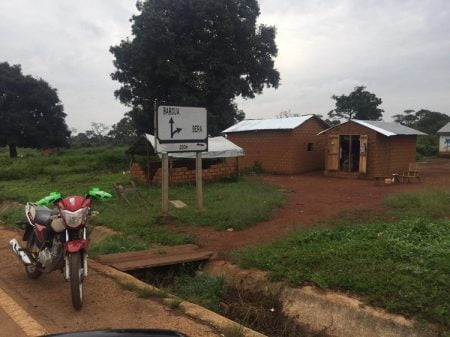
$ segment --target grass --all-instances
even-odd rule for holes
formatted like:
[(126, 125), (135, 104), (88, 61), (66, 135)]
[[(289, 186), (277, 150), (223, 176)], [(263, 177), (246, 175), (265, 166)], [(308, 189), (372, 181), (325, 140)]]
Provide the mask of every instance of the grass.
[[(322, 229), (294, 234), (288, 238), (271, 244), (244, 249), (236, 254), (235, 258), (242, 267), (265, 269), (272, 280), (287, 280), (293, 286), (312, 284), (322, 288), (329, 288), (357, 294), (367, 303), (385, 308), (390, 311), (438, 323), (446, 329), (450, 328), (450, 254), (450, 191), (430, 191), (401, 193), (387, 198), (384, 203), (388, 210), (383, 216), (367, 224), (355, 224), (329, 229)], [(393, 217), (392, 221), (385, 220)]]
[(146, 299), (147, 298), (157, 297), (160, 298), (166, 298), (169, 294), (163, 290), (157, 289), (146, 288), (142, 288), (136, 285), (135, 283), (131, 282), (119, 282), (119, 284), (122, 289), (136, 293), (137, 297)]
[(408, 218), (419, 218), (436, 219), (445, 218), (450, 216), (450, 190), (438, 190), (434, 191), (425, 191), (405, 192), (388, 196), (384, 201), (385, 206), (392, 214), (401, 219)]
[(245, 337), (245, 332), (242, 326), (241, 326), (234, 324), (235, 325), (231, 325), (225, 328), (223, 332), (223, 336), (228, 337)]
[(168, 296), (168, 294), (166, 291), (158, 289), (155, 289), (144, 288), (137, 290), (137, 296), (140, 298), (148, 298), (155, 297), (164, 298)]
[(176, 299), (172, 299), (168, 301), (168, 305), (170, 309), (175, 309), (179, 308), (181, 304), (183, 301), (183, 300), (179, 298), (174, 298)]
[(187, 300), (198, 304), (211, 310), (218, 312), (220, 311), (220, 303), (223, 297), (224, 285), (224, 279), (221, 277), (214, 276), (203, 273), (193, 275), (183, 274), (176, 277), (170, 287), (170, 290), (180, 297)]
[(127, 159), (124, 153), (124, 148), (118, 147), (101, 147), (99, 148), (88, 148), (60, 150), (53, 155), (47, 157), (40, 154), (39, 151), (30, 149), (18, 149), (19, 158), (14, 159), (10, 159), (6, 151), (0, 151), (0, 180), (14, 180), (35, 178), (43, 176), (54, 178), (60, 175), (79, 173), (89, 173), (101, 171), (106, 172), (120, 172), (123, 168), (127, 166)]
[[(112, 183), (126, 184), (130, 177), (121, 173), (127, 169), (123, 148), (109, 148), (104, 147), (60, 151), (56, 154), (46, 157), (40, 156), (37, 151), (28, 149), (19, 149), (19, 158), (12, 160), (8, 158), (5, 151), (0, 151), (0, 200), (15, 200), (21, 202), (34, 201), (46, 196), (49, 192), (56, 191), (66, 194), (84, 194), (93, 186), (112, 192)], [(236, 182), (218, 182), (204, 185), (204, 200), (205, 210), (201, 212), (195, 210), (195, 186), (189, 185), (170, 187), (170, 200), (178, 199), (186, 203), (187, 207), (179, 209), (170, 204), (170, 213), (175, 216), (179, 225), (209, 226), (221, 230), (229, 228), (240, 229), (270, 218), (274, 210), (283, 205), (287, 199), (287, 195), (274, 186), (249, 178), (243, 178)], [(190, 235), (175, 233), (154, 222), (160, 211), (160, 188), (155, 186), (138, 186), (146, 201), (143, 203), (133, 195), (128, 195), (133, 207), (128, 206), (113, 193), (113, 198), (106, 202), (94, 202), (93, 209), (99, 211), (99, 215), (90, 219), (92, 225), (105, 225), (119, 232), (119, 234), (91, 246), (90, 256), (110, 253), (145, 249), (150, 246), (192, 243), (195, 239)], [(0, 215), (0, 219), (10, 225), (23, 218), (22, 210), (7, 212)]]

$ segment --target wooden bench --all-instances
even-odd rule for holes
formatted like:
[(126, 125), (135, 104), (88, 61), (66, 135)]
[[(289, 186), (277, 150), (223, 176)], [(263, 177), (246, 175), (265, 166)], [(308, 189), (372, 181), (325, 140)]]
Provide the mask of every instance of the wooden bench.
[(402, 175), (400, 176), (402, 184), (403, 183), (408, 182), (408, 183), (421, 182), (421, 175), (418, 164), (416, 163), (410, 163), (408, 169), (408, 171), (404, 171)]

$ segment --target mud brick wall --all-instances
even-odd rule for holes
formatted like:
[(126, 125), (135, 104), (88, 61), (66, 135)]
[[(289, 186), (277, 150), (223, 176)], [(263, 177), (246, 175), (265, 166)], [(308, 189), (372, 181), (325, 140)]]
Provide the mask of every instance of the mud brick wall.
[(390, 173), (398, 173), (400, 174), (408, 169), (410, 163), (414, 163), (416, 160), (416, 142), (417, 136), (397, 136), (389, 138), (390, 144), (390, 161), (389, 159), (390, 167)]
[[(367, 158), (367, 172), (366, 177), (371, 178), (376, 176), (389, 175), (393, 173), (401, 173), (407, 169), (409, 164), (415, 162), (416, 150), (416, 136), (395, 136), (387, 137), (368, 128), (353, 122), (351, 122), (331, 129), (323, 136), (326, 138), (330, 135), (368, 135)], [(327, 161), (328, 149), (325, 149), (324, 156)]]
[[(235, 173), (235, 167), (225, 164), (214, 164), (205, 169), (202, 170), (203, 176), (203, 182), (209, 182), (216, 181), (230, 176)], [(195, 170), (190, 170), (186, 167), (181, 167), (177, 168), (169, 168), (169, 183), (171, 186), (179, 184), (190, 183), (195, 183)], [(159, 168), (153, 177), (152, 182), (154, 184), (161, 185), (162, 173), (161, 168)]]
[[(239, 158), (239, 169), (244, 170), (252, 167), (257, 163), (261, 164), (263, 170), (271, 173), (292, 174), (324, 169), (324, 159), (323, 154), (325, 147), (326, 138), (316, 135), (325, 128), (320, 122), (313, 118), (293, 130), (276, 130), (230, 133), (227, 135), (229, 140), (244, 149), (245, 156)], [(312, 151), (308, 151), (308, 143), (312, 143)]]
[(143, 167), (138, 163), (132, 163), (130, 168), (130, 172), (131, 178), (140, 182), (147, 184), (148, 182), (146, 171), (144, 167)]

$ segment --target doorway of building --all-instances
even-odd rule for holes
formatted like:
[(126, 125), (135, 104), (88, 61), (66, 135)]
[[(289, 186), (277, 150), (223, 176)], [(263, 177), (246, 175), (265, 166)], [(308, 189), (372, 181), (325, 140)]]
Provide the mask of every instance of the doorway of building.
[(340, 171), (349, 172), (359, 172), (360, 168), (360, 148), (361, 150), (360, 141), (360, 135), (340, 135), (340, 146), (339, 169)]

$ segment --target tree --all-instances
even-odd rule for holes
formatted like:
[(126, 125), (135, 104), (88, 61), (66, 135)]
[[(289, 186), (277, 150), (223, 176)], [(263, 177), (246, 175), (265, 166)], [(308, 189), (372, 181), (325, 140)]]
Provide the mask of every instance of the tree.
[(91, 144), (92, 140), (90, 139), (86, 133), (78, 133), (76, 136), (73, 132), (70, 138), (70, 146), (77, 147), (88, 147), (93, 145)]
[(289, 108), (288, 110), (284, 110), (277, 114), (276, 117), (276, 118), (280, 119), (285, 118), (295, 117), (299, 117), (301, 115), (294, 113), (293, 114)]
[(12, 158), (17, 157), (17, 146), (39, 148), (43, 148), (64, 146), (68, 145), (67, 140), (70, 134), (67, 128), (65, 121), (66, 114), (63, 111), (63, 107), (58, 97), (56, 89), (50, 87), (48, 83), (42, 79), (36, 79), (29, 75), (26, 76), (22, 74), (20, 65), (10, 65), (6, 62), (0, 64), (0, 146), (9, 146), (10, 156)]
[(417, 120), (414, 126), (419, 130), (426, 133), (430, 134), (434, 134), (441, 128), (449, 122), (450, 122), (450, 116), (443, 113), (430, 111), (425, 109), (422, 109), (416, 112)]
[(450, 121), (450, 116), (446, 114), (438, 112), (434, 112), (426, 109), (421, 109), (417, 111), (411, 110), (405, 110), (403, 114), (394, 115), (394, 121), (403, 125), (415, 128), (419, 130), (428, 134), (434, 134), (441, 128)]
[(421, 109), (417, 112), (411, 109), (404, 111), (404, 114), (399, 114), (394, 116), (394, 121), (403, 125), (417, 129), (428, 134), (425, 136), (419, 136), (417, 143), (417, 152), (424, 156), (436, 155), (438, 152), (438, 146), (439, 138), (436, 134), (437, 131), (450, 121), (450, 116), (446, 114), (438, 112), (434, 112), (426, 109)]
[(243, 111), (239, 111), (234, 101), (235, 97), (254, 98), (256, 94), (260, 94), (265, 86), (278, 88), (280, 74), (274, 68), (274, 57), (278, 54), (275, 40), (275, 27), (255, 24), (260, 13), (258, 0), (146, 0), (137, 2), (138, 14), (132, 17), (132, 39), (123, 40), (119, 45), (109, 48), (114, 57), (114, 64), (117, 70), (110, 76), (121, 83), (122, 87), (114, 95), (124, 104), (131, 108), (130, 115), (137, 128), (138, 133), (153, 133), (154, 103), (174, 105), (195, 106), (205, 106), (208, 111), (208, 133), (215, 135), (244, 117)]
[(328, 114), (330, 118), (344, 118), (349, 120), (353, 118), (355, 119), (370, 120), (381, 120), (384, 110), (377, 107), (382, 104), (382, 99), (379, 98), (374, 94), (367, 91), (365, 86), (357, 86), (348, 96), (344, 95), (339, 96), (333, 95), (332, 98), (335, 102), (335, 109), (330, 111)]
[(126, 114), (118, 123), (114, 124), (108, 134), (112, 141), (116, 145), (123, 145), (131, 143), (135, 139), (137, 135), (134, 124), (131, 118)]
[(108, 126), (103, 123), (92, 122), (91, 125), (94, 136), (96, 137), (101, 141), (106, 134), (109, 129), (109, 126)]
[(406, 110), (404, 110), (404, 114), (398, 114), (393, 116), (395, 122), (409, 127), (413, 127), (415, 123), (416, 123), (418, 118), (416, 115), (414, 110), (410, 109)]
[(324, 121), (331, 127), (336, 126), (340, 124), (341, 124), (340, 120), (336, 119), (325, 119)]

